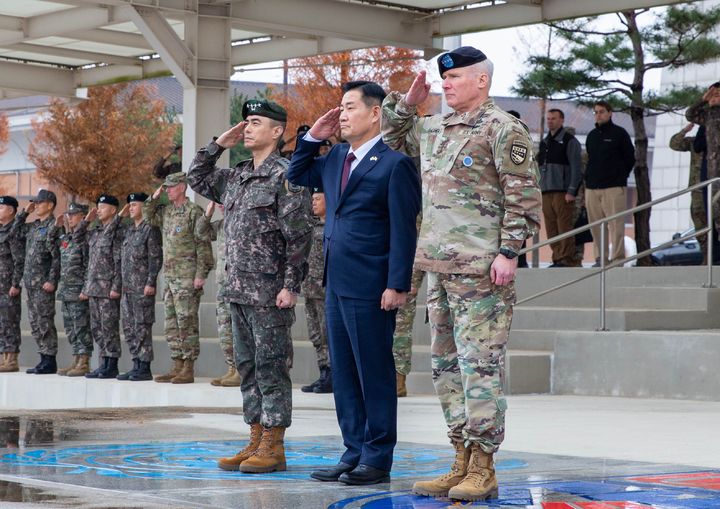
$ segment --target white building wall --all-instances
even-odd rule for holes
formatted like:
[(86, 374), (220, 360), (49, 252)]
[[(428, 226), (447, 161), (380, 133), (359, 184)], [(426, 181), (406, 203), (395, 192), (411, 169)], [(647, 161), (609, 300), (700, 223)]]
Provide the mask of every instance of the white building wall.
[[(690, 154), (672, 151), (669, 147), (670, 138), (687, 124), (684, 112), (658, 116), (655, 137), (655, 148), (651, 181), (651, 188), (653, 200), (688, 186)], [(684, 230), (692, 226), (690, 215), (690, 195), (686, 194), (679, 198), (655, 206), (652, 211), (651, 220), (651, 244), (657, 244), (670, 239), (673, 234)], [(662, 73), (661, 88), (666, 89), (679, 85), (697, 85), (705, 88), (720, 79), (720, 60), (703, 66), (691, 66), (673, 71), (665, 69)], [(720, 5), (720, 0), (707, 0), (701, 3), (705, 8)], [(694, 135), (696, 129), (688, 134)]]

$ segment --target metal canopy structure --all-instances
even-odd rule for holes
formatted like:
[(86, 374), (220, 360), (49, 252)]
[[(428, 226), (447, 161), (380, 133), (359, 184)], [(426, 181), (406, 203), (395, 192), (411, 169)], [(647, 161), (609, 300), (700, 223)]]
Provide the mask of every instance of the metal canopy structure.
[(257, 63), (381, 45), (389, 45), (422, 49), (428, 59), (442, 50), (442, 38), (447, 36), (642, 7), (649, 7), (680, 2), (673, 0), (499, 0), (480, 2), (466, 2), (454, 0), (118, 0), (0, 0), (0, 98), (42, 94), (51, 96), (74, 97), (77, 88), (131, 79), (141, 79), (171, 72), (184, 87), (185, 161), (189, 161), (196, 145), (229, 122), (227, 89), (233, 67)]

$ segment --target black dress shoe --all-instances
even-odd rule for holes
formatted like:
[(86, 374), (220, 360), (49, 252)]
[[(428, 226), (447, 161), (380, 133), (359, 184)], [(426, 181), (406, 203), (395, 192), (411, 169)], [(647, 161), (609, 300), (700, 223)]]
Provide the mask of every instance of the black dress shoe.
[(331, 482), (338, 481), (338, 478), (343, 474), (351, 471), (355, 468), (354, 466), (340, 461), (338, 464), (332, 467), (313, 471), (310, 476), (314, 479), (327, 482)]
[(348, 485), (368, 485), (380, 483), (386, 483), (390, 482), (390, 476), (388, 471), (380, 470), (370, 466), (361, 464), (354, 469), (339, 476), (338, 481)]

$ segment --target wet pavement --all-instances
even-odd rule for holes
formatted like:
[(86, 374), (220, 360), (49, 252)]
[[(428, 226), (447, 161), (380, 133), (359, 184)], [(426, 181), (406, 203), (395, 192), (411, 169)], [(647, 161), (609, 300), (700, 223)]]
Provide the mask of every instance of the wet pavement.
[[(414, 496), (409, 492), (415, 480), (432, 477), (445, 471), (452, 460), (452, 449), (433, 440), (422, 440), (417, 432), (406, 434), (416, 441), (397, 444), (391, 483), (367, 487), (353, 487), (309, 480), (308, 474), (315, 467), (334, 464), (341, 452), (341, 442), (327, 422), (334, 417), (329, 408), (296, 409), (296, 429), (286, 440), (288, 471), (270, 474), (244, 474), (217, 470), (215, 463), (218, 457), (232, 455), (243, 446), (247, 431), (239, 412), (220, 408), (192, 409), (181, 408), (123, 409), (0, 413), (0, 508), (54, 507), (87, 509), (136, 508), (248, 508), (413, 509), (463, 507), (566, 509), (720, 509), (720, 468), (597, 457), (567, 456), (504, 450), (497, 456), (497, 469), (501, 487), (499, 500), (470, 504)], [(428, 433), (436, 431), (428, 419)]]

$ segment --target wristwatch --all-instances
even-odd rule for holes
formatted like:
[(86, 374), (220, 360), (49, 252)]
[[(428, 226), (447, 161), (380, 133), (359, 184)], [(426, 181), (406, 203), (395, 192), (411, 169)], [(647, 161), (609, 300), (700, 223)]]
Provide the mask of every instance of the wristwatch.
[(519, 254), (507, 248), (503, 247), (502, 247), (497, 251), (504, 256), (509, 259), (513, 259), (517, 257), (518, 255)]

